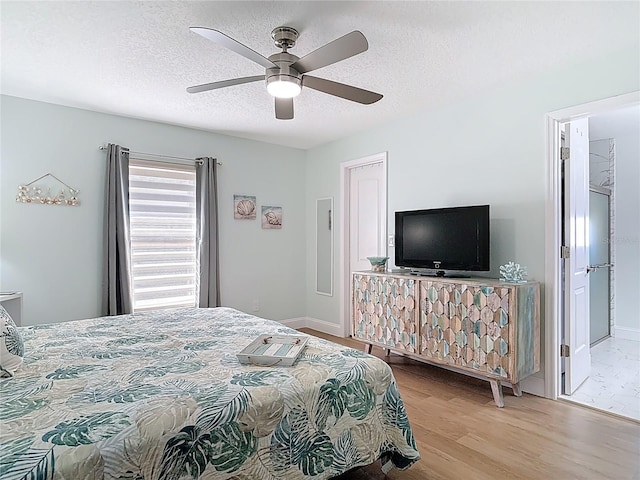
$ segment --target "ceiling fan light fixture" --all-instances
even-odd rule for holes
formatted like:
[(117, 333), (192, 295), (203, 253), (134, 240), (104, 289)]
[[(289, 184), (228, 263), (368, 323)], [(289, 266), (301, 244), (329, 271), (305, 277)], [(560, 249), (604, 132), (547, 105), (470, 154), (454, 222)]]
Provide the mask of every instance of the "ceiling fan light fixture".
[(275, 98), (275, 109), (276, 119), (289, 120), (293, 118), (293, 98), (301, 93), (302, 85), (313, 90), (365, 105), (369, 105), (383, 99), (381, 94), (333, 81), (307, 75), (307, 73), (336, 63), (364, 52), (368, 49), (368, 42), (360, 31), (355, 30), (314, 50), (301, 58), (288, 52), (295, 44), (300, 32), (291, 27), (281, 26), (272, 30), (272, 37), (276, 46), (283, 51), (271, 55), (267, 58), (223, 33), (217, 30), (204, 27), (192, 27), (191, 31), (245, 57), (265, 68), (265, 75), (257, 75), (207, 83), (186, 88), (188, 93), (196, 93), (263, 80), (269, 93)]
[(279, 98), (293, 98), (300, 94), (301, 90), (301, 82), (299, 78), (286, 75), (275, 75), (267, 78), (267, 91), (273, 96)]

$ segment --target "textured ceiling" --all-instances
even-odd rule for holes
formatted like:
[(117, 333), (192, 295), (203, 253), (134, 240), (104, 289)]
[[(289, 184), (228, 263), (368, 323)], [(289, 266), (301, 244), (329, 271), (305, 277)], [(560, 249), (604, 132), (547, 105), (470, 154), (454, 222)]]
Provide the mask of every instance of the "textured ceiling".
[[(2, 34), (1, 90), (3, 94), (202, 129), (299, 148), (310, 148), (442, 103), (461, 100), (485, 89), (523, 79), (561, 65), (612, 52), (640, 41), (640, 2), (630, 2), (397, 2), (393, 1), (323, 2), (310, 1), (270, 2), (69, 1), (19, 2), (1, 1), (0, 6)], [(186, 86), (265, 73), (262, 67), (189, 31), (190, 25), (218, 29), (265, 56), (278, 52), (269, 36), (272, 28), (284, 24), (299, 29), (301, 36), (291, 52), (299, 57), (355, 29), (362, 31), (369, 41), (369, 51), (316, 71), (312, 74), (384, 94), (383, 100), (367, 107), (306, 88), (295, 100), (295, 119), (287, 121), (275, 120), (273, 102), (262, 81), (198, 94), (186, 94)]]

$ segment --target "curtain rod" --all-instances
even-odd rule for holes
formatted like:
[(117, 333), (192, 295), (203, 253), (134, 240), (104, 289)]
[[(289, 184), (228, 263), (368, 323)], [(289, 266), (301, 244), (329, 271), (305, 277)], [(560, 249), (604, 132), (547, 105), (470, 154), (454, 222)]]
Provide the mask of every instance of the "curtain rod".
[[(193, 158), (180, 157), (174, 156), (162, 155), (158, 154), (141, 152), (135, 151), (129, 151), (130, 154), (134, 154), (150, 156), (161, 158), (181, 160), (192, 161), (195, 163), (197, 160)], [(104, 145), (100, 145), (98, 150), (106, 150), (108, 146)], [(216, 161), (217, 165), (222, 165), (222, 162)]]

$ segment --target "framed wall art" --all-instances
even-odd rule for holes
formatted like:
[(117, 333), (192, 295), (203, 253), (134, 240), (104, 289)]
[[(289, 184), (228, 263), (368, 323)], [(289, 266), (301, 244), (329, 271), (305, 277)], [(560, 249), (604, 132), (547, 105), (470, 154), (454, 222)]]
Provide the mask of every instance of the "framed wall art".
[(282, 229), (282, 217), (283, 211), (282, 207), (274, 206), (262, 206), (262, 229)]
[(256, 219), (257, 208), (256, 205), (256, 196), (238, 195), (234, 194), (234, 219), (245, 219), (249, 220)]

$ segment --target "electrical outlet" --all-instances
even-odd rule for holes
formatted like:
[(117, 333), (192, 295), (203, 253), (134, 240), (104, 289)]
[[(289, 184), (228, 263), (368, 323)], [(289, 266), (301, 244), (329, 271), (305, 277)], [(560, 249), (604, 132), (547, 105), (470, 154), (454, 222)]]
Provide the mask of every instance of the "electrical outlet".
[(394, 234), (390, 234), (388, 237), (388, 246), (391, 247), (395, 247), (395, 236)]

